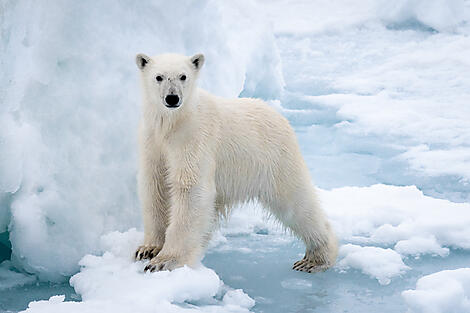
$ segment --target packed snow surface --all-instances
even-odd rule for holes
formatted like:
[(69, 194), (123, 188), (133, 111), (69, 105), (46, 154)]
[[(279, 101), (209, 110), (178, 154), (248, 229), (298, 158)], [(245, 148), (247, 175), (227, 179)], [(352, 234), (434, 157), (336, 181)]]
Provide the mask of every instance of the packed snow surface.
[(428, 313), (447, 312), (451, 313), (456, 312), (470, 312), (470, 268), (461, 268), (454, 270), (447, 270), (424, 276), (418, 280), (415, 290), (407, 290), (402, 293), (405, 300), (409, 306), (412, 312), (424, 312)]
[[(293, 0), (220, 2), (212, 0), (190, 1), (140, 1), (138, 5), (119, 2), (71, 1), (48, 3), (0, 0), (0, 221), (0, 263), (0, 290), (0, 311), (26, 310), (34, 312), (163, 311), (254, 312), (339, 312), (343, 311), (420, 312), (469, 312), (470, 207), (470, 0), (367, 0), (361, 1)], [(303, 256), (303, 245), (288, 234), (256, 204), (241, 206), (215, 236), (201, 267), (144, 275), (145, 262), (132, 263), (130, 256), (142, 237), (142, 224), (136, 190), (136, 131), (140, 108), (138, 77), (133, 57), (138, 53), (178, 52), (188, 55), (201, 52), (207, 57), (199, 84), (217, 95), (261, 97), (287, 117), (295, 128), (304, 157), (319, 188), (319, 196), (341, 242), (337, 267), (325, 273), (310, 275), (290, 271), (291, 264)]]
[(39, 301), (30, 303), (26, 312), (155, 312), (156, 308), (161, 312), (246, 312), (254, 305), (254, 301), (241, 290), (228, 290), (214, 271), (202, 266), (195, 270), (185, 267), (170, 271), (142, 274), (143, 262), (133, 262), (132, 255), (136, 246), (141, 243), (143, 236), (133, 228), (125, 233), (113, 232), (101, 238), (102, 248), (106, 251), (102, 256), (87, 255), (80, 261), (81, 271), (70, 279), (70, 283), (81, 296), (82, 302), (64, 301), (65, 296), (53, 296), (47, 301)]

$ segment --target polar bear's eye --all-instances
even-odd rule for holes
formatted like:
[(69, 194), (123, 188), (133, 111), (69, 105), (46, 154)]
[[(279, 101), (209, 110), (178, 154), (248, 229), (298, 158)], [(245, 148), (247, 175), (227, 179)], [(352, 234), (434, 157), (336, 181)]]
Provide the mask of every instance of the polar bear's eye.
[(163, 80), (162, 76), (158, 75), (157, 77), (156, 75), (156, 79), (159, 83), (160, 82)]
[(183, 81), (187, 80), (186, 79), (186, 74), (185, 76), (184, 74), (180, 76), (180, 80)]

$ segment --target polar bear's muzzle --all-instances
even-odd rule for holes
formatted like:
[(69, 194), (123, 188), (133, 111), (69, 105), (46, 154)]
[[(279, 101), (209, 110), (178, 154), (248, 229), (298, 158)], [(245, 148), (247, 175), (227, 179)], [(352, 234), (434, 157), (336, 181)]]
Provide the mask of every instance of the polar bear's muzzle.
[(165, 106), (169, 108), (176, 108), (180, 106), (180, 97), (177, 95), (173, 94), (169, 94), (164, 98)]

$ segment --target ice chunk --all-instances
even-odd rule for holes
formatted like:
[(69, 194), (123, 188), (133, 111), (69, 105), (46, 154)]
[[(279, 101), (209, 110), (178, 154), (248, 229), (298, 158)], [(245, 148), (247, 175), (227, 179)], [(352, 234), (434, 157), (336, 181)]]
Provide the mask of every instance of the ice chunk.
[(351, 244), (347, 244), (340, 247), (339, 254), (340, 259), (337, 265), (340, 269), (345, 269), (352, 268), (357, 269), (370, 276), (377, 279), (381, 285), (388, 285), (393, 277), (399, 276), (405, 273), (410, 268), (404, 264), (400, 255), (392, 249), (385, 249), (377, 247), (363, 247)]
[[(143, 273), (144, 262), (134, 262), (132, 258), (133, 253), (142, 238), (142, 234), (133, 229), (125, 233), (113, 232), (102, 237), (101, 244), (103, 249), (107, 250), (102, 256), (90, 255), (85, 256), (80, 262), (81, 271), (70, 279), (70, 283), (81, 296), (82, 302), (65, 301), (63, 296), (52, 297), (47, 301), (31, 302), (26, 312), (99, 312), (103, 310), (115, 312), (186, 312), (187, 310), (201, 312), (247, 312), (254, 304), (254, 300), (240, 290), (231, 290), (226, 292), (222, 300), (217, 300), (217, 295), (227, 289), (214, 271), (202, 266), (196, 269), (192, 269), (186, 266), (175, 270), (150, 273)], [(197, 306), (192, 304), (197, 302)]]
[(443, 246), (459, 248), (470, 249), (470, 204), (466, 203), (455, 203), (447, 200), (437, 199), (426, 196), (414, 186), (401, 187), (378, 184), (368, 187), (346, 187), (329, 190), (321, 190), (320, 196), (325, 208), (341, 238), (351, 242), (381, 245), (394, 245), (403, 240), (410, 240), (407, 245), (403, 242), (397, 247), (406, 250), (405, 246), (411, 249), (410, 244), (424, 245), (425, 243), (415, 238), (436, 238), (431, 250), (443, 252), (439, 247)]
[(447, 270), (424, 276), (417, 281), (415, 290), (407, 290), (402, 292), (402, 296), (410, 309), (410, 312), (419, 313), (453, 313), (470, 312), (470, 268), (461, 268), (454, 270)]
[(226, 293), (223, 298), (223, 300), (224, 304), (229, 305), (236, 306), (234, 307), (240, 306), (244, 308), (248, 309), (252, 308), (255, 304), (255, 301), (252, 299), (240, 289), (235, 289), (237, 290), (231, 290)]
[(403, 255), (412, 255), (429, 254), (438, 255), (443, 257), (449, 255), (449, 249), (445, 248), (438, 244), (434, 236), (427, 237), (413, 237), (409, 239), (400, 241), (395, 245), (394, 250)]
[[(470, 186), (470, 168), (469, 164), (470, 156), (470, 148), (466, 146), (443, 149), (432, 149), (427, 145), (420, 145), (411, 148), (400, 157), (408, 161), (412, 168), (418, 171), (426, 173), (431, 176), (450, 175), (463, 176), (462, 182)], [(445, 167), (441, 166), (446, 163)]]

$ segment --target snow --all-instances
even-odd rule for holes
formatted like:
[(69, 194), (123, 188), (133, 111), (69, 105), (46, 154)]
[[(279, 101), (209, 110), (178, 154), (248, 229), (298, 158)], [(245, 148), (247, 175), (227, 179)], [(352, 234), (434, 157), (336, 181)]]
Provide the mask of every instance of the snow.
[(361, 270), (365, 274), (377, 279), (381, 285), (386, 285), (390, 283), (392, 278), (399, 275), (403, 274), (410, 268), (404, 264), (400, 255), (392, 249), (385, 249), (377, 247), (363, 247), (351, 244), (346, 244), (341, 247), (339, 251), (339, 255), (341, 259), (336, 265), (341, 269), (347, 269), (352, 268)]
[(299, 0), (277, 0), (275, 5), (267, 5), (273, 1), (265, 0), (260, 0), (274, 25), (276, 33), (292, 33), (297, 34), (342, 31), (369, 23), (380, 22), (386, 25), (395, 26), (417, 23), (441, 32), (451, 32), (464, 22), (466, 17), (464, 11), (465, 4), (464, 0), (399, 0), (395, 1), (379, 0), (363, 0), (359, 2), (351, 0), (334, 1), (322, 0), (311, 1)]
[(398, 241), (394, 247), (394, 250), (403, 255), (415, 255), (419, 256), (420, 254), (429, 253), (434, 255), (438, 255), (442, 257), (448, 256), (449, 252), (449, 248), (441, 247), (434, 236), (430, 235), (432, 236), (426, 237), (413, 237), (409, 239), (403, 240)]
[[(102, 247), (106, 252), (101, 256), (87, 255), (79, 263), (81, 267), (80, 272), (70, 278), (70, 283), (81, 296), (82, 302), (65, 301), (65, 296), (60, 295), (51, 297), (48, 301), (31, 302), (26, 312), (155, 312), (156, 307), (163, 312), (246, 312), (254, 305), (254, 301), (241, 290), (228, 290), (213, 270), (201, 266), (196, 269), (191, 269), (186, 266), (170, 272), (143, 273), (144, 262), (133, 262), (132, 257), (135, 247), (142, 242), (143, 234), (132, 229), (125, 233), (113, 232), (102, 237)], [(224, 293), (222, 300), (218, 299)]]
[(255, 305), (255, 301), (252, 299), (240, 289), (235, 289), (237, 290), (230, 290), (224, 295), (223, 299), (223, 303), (228, 306), (231, 306), (231, 310), (237, 309), (237, 307), (245, 308), (249, 309), (253, 307)]
[[(211, 0), (188, 2), (143, 1), (133, 4), (87, 1), (61, 1), (44, 6), (34, 1), (0, 1), (0, 180), (0, 253), (8, 258), (11, 241), (12, 258), (0, 264), (0, 311), (18, 311), (28, 307), (31, 312), (96, 311), (127, 311), (290, 312), (295, 311), (468, 312), (469, 291), (468, 266), (470, 243), (470, 87), (470, 0), (368, 0), (360, 1), (292, 0), (219, 2)], [(263, 98), (287, 117), (295, 129), (304, 157), (319, 188), (319, 197), (340, 239), (340, 254), (335, 269), (310, 276), (290, 270), (292, 263), (303, 256), (303, 244), (288, 234), (254, 202), (239, 208), (215, 235), (201, 267), (144, 275), (142, 262), (134, 263), (129, 258), (142, 236), (141, 216), (135, 188), (136, 156), (136, 129), (140, 107), (137, 71), (133, 60), (136, 53), (156, 54), (169, 51), (187, 54), (204, 53), (207, 59), (200, 81), (203, 87), (222, 97), (249, 96)]]
[[(434, 253), (440, 250), (443, 246), (466, 249), (470, 249), (470, 203), (456, 203), (446, 200), (433, 198), (425, 195), (414, 186), (403, 187), (379, 184), (368, 187), (344, 187), (320, 192), (322, 202), (332, 222), (340, 237), (350, 242), (383, 246), (398, 245), (399, 249), (410, 251), (411, 248), (416, 249), (421, 253)], [(416, 238), (424, 238), (424, 241)]]
[(466, 312), (470, 311), (470, 268), (460, 268), (455, 270), (448, 270), (442, 271), (420, 278), (416, 284), (416, 289), (403, 291), (402, 296), (410, 308), (410, 312), (443, 313), (451, 313)]

